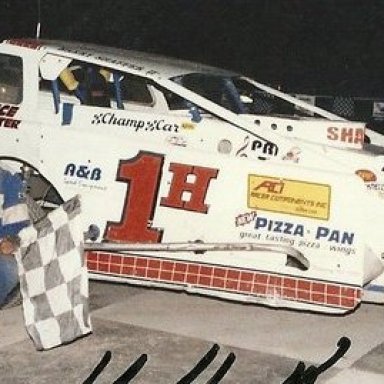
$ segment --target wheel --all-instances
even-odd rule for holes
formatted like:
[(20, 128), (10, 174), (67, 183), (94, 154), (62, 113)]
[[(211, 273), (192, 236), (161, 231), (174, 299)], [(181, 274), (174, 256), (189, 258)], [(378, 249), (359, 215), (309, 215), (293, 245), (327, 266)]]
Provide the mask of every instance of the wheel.
[(28, 175), (24, 172), (22, 172), (26, 185), (25, 197), (26, 201), (32, 221), (34, 222), (44, 217), (47, 213), (56, 208), (63, 203), (63, 200), (53, 185), (50, 183), (39, 174), (34, 172)]

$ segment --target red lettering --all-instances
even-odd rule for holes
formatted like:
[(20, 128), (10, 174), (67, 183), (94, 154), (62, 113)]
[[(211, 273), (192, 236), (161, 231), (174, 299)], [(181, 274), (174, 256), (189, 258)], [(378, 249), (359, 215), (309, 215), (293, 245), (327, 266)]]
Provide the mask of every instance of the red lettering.
[[(209, 207), (205, 203), (205, 199), (209, 184), (211, 180), (217, 177), (218, 171), (217, 169), (181, 164), (171, 163), (169, 170), (174, 173), (168, 196), (161, 199), (161, 204), (159, 205), (203, 213), (207, 213)], [(186, 200), (184, 193), (189, 191), (190, 195), (189, 200)]]
[(338, 140), (338, 128), (334, 127), (328, 127), (327, 132), (327, 138), (330, 140)]
[(364, 142), (364, 138), (365, 130), (361, 128), (360, 129), (356, 129), (355, 134), (354, 143), (357, 144), (363, 144)]
[(281, 194), (284, 188), (284, 183), (280, 181), (274, 182), (276, 181), (267, 180), (265, 181), (264, 181), (256, 187), (255, 186), (254, 191), (256, 191), (263, 188), (268, 190), (267, 191), (270, 193)]
[[(151, 227), (157, 201), (163, 163), (163, 155), (141, 152), (134, 159), (120, 161), (117, 176), (117, 180), (128, 184), (121, 220), (117, 222), (108, 221), (104, 235), (105, 240), (125, 242), (160, 242), (163, 234), (162, 230)], [(218, 173), (217, 169), (172, 163), (169, 169), (173, 174), (168, 196), (161, 199), (161, 205), (173, 208), (178, 208), (196, 212), (207, 213), (208, 207), (204, 202), (211, 178), (216, 178)], [(189, 193), (188, 201), (184, 193)]]
[(340, 138), (341, 141), (344, 142), (352, 143), (353, 142), (354, 134), (354, 129), (352, 128), (342, 128)]
[(327, 138), (330, 140), (338, 140), (342, 142), (358, 144), (363, 144), (364, 140), (364, 129), (360, 128), (357, 129), (353, 128), (348, 128), (344, 127), (340, 129), (336, 127), (329, 127), (327, 130)]
[(163, 161), (163, 156), (159, 155), (140, 152), (137, 157), (130, 160), (120, 161), (117, 180), (126, 182), (129, 186), (127, 192), (121, 221), (119, 223), (109, 222), (108, 221), (104, 237), (108, 240), (130, 242), (161, 242), (162, 231), (154, 228), (150, 228), (150, 223), (153, 218), (160, 180)]

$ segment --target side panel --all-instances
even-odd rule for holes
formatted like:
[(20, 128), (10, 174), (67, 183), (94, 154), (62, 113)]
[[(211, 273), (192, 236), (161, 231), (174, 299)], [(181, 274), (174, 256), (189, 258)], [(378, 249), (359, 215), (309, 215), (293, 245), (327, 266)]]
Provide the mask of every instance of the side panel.
[[(365, 210), (373, 206), (362, 182), (357, 177), (267, 162), (233, 158), (221, 155), (211, 155), (174, 148), (167, 152), (159, 146), (95, 135), (64, 128), (54, 131), (46, 130), (42, 143), (42, 173), (53, 182), (66, 200), (78, 192), (83, 196), (85, 225), (96, 224), (106, 240), (117, 242), (241, 242), (274, 243), (291, 246), (302, 252), (310, 263), (309, 269), (304, 271), (291, 264), (285, 255), (269, 252), (242, 252), (168, 253), (139, 253), (128, 255), (99, 252), (89, 254), (89, 269), (101, 276), (122, 278), (138, 283), (161, 285), (170, 285), (213, 295), (260, 302), (272, 305), (341, 312), (353, 309), (360, 301), (361, 289), (365, 282), (364, 269), (365, 248), (371, 237), (366, 229)], [(383, 209), (378, 204), (375, 208), (378, 221), (383, 219)], [(375, 245), (383, 250), (382, 240), (377, 238)]]

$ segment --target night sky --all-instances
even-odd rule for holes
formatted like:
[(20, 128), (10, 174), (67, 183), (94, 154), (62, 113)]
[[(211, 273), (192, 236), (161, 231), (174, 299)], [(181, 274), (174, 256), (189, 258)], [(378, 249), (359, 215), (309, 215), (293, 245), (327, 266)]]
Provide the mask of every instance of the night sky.
[[(178, 0), (40, 0), (41, 38), (75, 40), (159, 53), (206, 63), (238, 71), (291, 92), (302, 92), (321, 94), (345, 94), (355, 96), (384, 96), (383, 70), (384, 66), (384, 0)], [(0, 38), (17, 37), (35, 37), (39, 0), (0, 0), (2, 7), (2, 21), (0, 27)]]

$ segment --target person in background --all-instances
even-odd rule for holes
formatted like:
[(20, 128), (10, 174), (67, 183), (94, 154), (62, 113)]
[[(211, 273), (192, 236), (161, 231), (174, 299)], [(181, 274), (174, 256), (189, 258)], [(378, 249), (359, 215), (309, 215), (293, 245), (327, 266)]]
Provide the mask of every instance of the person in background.
[(22, 228), (26, 227), (29, 223), (29, 218), (27, 206), (23, 200), (23, 183), (21, 177), (17, 174), (12, 174), (8, 171), (0, 167), (0, 309), (12, 299), (13, 295), (17, 294), (18, 282), (18, 276), (17, 263), (14, 254), (19, 245), (19, 241), (18, 234)]

